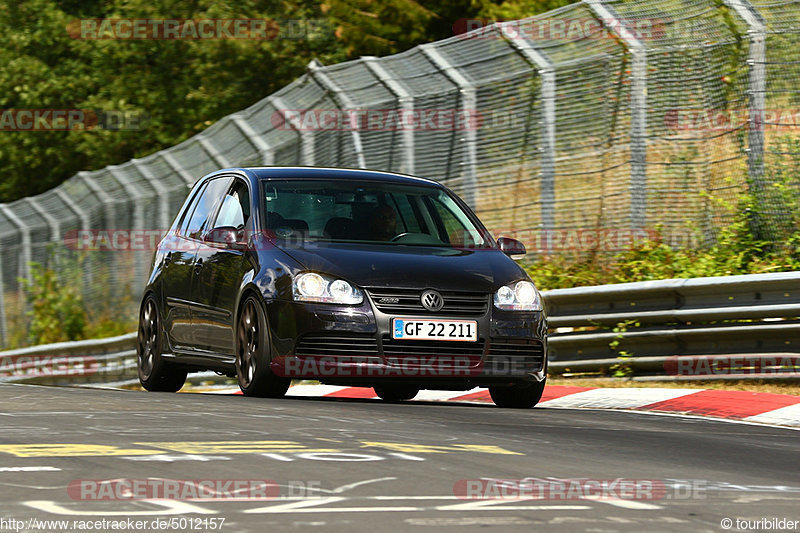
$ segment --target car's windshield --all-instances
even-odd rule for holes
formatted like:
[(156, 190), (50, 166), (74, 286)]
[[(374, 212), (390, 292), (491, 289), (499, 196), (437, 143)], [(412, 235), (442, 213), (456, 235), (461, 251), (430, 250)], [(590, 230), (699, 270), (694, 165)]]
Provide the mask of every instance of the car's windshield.
[(266, 214), (266, 229), (280, 238), (307, 241), (349, 242), (477, 248), (491, 246), (485, 231), (478, 228), (454, 199), (445, 191), (437, 187), (356, 180), (338, 180), (334, 182), (323, 180), (272, 180), (263, 182), (263, 198)]

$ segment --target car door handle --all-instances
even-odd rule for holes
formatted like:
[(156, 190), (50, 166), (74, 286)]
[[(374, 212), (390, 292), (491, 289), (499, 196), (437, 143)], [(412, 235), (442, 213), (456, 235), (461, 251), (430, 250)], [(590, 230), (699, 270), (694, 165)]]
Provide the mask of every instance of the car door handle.
[(199, 274), (202, 269), (203, 265), (203, 261), (202, 259), (198, 259), (195, 264), (194, 269), (196, 274)]

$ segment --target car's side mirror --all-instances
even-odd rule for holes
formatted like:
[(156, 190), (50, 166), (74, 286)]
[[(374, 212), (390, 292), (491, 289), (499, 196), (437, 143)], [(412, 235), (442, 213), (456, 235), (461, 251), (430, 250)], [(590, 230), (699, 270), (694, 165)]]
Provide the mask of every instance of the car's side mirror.
[(524, 244), (516, 239), (505, 237), (499, 237), (497, 241), (499, 248), (507, 255), (513, 258), (523, 257), (526, 253), (526, 250)]
[(242, 250), (246, 249), (246, 243), (242, 241), (241, 237), (242, 231), (232, 226), (221, 226), (208, 231), (203, 238), (204, 242), (212, 244), (221, 245), (226, 248), (243, 251)]

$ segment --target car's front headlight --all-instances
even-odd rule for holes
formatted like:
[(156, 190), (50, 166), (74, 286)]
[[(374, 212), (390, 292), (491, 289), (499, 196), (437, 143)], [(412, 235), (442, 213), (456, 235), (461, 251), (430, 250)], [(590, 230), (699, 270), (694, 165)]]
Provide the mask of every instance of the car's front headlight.
[(361, 290), (344, 280), (335, 278), (312, 272), (305, 272), (293, 277), (293, 299), (297, 301), (330, 303), (352, 305), (362, 303), (364, 298)]
[(494, 299), (494, 305), (501, 310), (536, 311), (542, 310), (541, 296), (532, 282), (528, 281), (520, 281), (515, 283), (501, 287), (495, 294)]

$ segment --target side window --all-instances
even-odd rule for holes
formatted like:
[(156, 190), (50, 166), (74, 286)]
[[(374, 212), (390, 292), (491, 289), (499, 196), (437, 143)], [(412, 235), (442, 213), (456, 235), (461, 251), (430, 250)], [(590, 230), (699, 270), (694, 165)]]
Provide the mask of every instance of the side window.
[(230, 182), (230, 178), (225, 177), (212, 179), (200, 194), (197, 204), (185, 227), (182, 227), (181, 234), (186, 237), (194, 239), (198, 239), (205, 228), (209, 218), (214, 212), (214, 208), (217, 206)]
[(247, 225), (250, 215), (250, 200), (248, 190), (246, 184), (237, 179), (224, 198), (215, 222), (212, 226), (214, 228), (227, 226), (239, 229), (244, 229)]
[(187, 236), (187, 230), (189, 222), (198, 204), (198, 202), (208, 184), (206, 183), (201, 185), (199, 189), (192, 199), (190, 205), (188, 205), (184, 212), (180, 221), (178, 234), (183, 237)]

